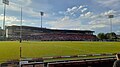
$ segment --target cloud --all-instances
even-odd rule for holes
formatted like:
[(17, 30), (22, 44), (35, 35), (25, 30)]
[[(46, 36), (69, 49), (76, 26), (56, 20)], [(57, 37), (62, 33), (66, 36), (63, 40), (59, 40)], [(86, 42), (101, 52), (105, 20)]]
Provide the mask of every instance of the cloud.
[[(11, 0), (9, 4), (6, 9), (7, 9), (8, 13), (10, 11), (16, 13), (20, 13), (21, 9), (22, 6), (23, 12), (23, 13), (29, 15), (27, 16), (35, 17), (39, 17), (39, 10), (35, 9), (34, 9), (31, 7), (30, 7), (32, 3), (32, 0), (24, 0), (26, 1), (22, 0), (18, 0), (14, 1), (16, 0)], [(9, 13), (9, 15), (12, 15), (14, 13)], [(1, 6), (4, 6), (2, 5), (1, 5), (0, 4), (0, 8), (3, 8)]]
[[(6, 21), (5, 25), (9, 26), (14, 25), (20, 25), (21, 21), (21, 20), (14, 16), (6, 16), (5, 21), (6, 19)], [(40, 25), (39, 24), (40, 20), (28, 19), (23, 20), (25, 19), (22, 20), (22, 25), (28, 26), (32, 26), (39, 27)], [(4, 16), (0, 15), (0, 19), (1, 23), (3, 21), (3, 17)], [(1, 26), (2, 26), (2, 25), (1, 24)]]
[(69, 15), (75, 15), (75, 14), (83, 12), (87, 10), (86, 5), (81, 5), (79, 6), (74, 6), (70, 8), (66, 8), (68, 9), (65, 11), (61, 11), (57, 12), (60, 14)]
[(81, 11), (82, 13), (87, 10), (87, 8), (83, 8)]
[(78, 9), (83, 9), (81, 8), (86, 7), (81, 5), (80, 5)]
[(88, 17), (92, 15), (94, 13), (90, 12), (88, 12), (84, 15), (87, 16), (88, 16)]
[(91, 11), (84, 13), (80, 15), (80, 17), (85, 18), (90, 18), (93, 14), (93, 12), (89, 12)]
[(15, 0), (17, 1), (11, 0), (10, 3), (13, 2), (18, 5), (21, 6), (25, 6), (23, 7), (30, 6), (32, 2), (32, 0)]
[[(93, 13), (95, 12), (89, 11), (87, 7), (82, 6), (76, 7), (78, 6), (74, 6), (71, 8), (67, 8), (67, 11), (59, 11), (59, 14), (64, 14), (66, 15), (62, 18), (59, 18), (55, 21), (51, 21), (47, 24), (51, 25), (52, 28), (57, 28), (61, 29), (59, 28), (67, 29), (65, 28), (70, 29), (79, 29), (79, 30), (81, 29), (84, 30), (82, 29), (87, 30), (92, 30), (99, 29), (108, 28), (110, 26), (109, 23), (110, 25), (108, 15), (112, 14), (115, 15), (119, 12), (114, 10), (110, 10), (97, 14)], [(113, 21), (114, 21), (113, 24), (114, 25), (120, 24), (120, 19), (119, 21), (120, 17), (118, 18), (114, 18)], [(74, 18), (71, 17), (74, 15), (74, 14), (78, 14), (77, 13), (81, 16)], [(72, 13), (72, 16), (71, 15)]]
[(10, 5), (8, 7), (10, 8), (6, 8), (9, 10), (16, 11), (18, 12), (19, 10), (20, 12), (21, 6), (13, 2), (10, 2)]
[(116, 32), (119, 36), (120, 34), (120, 30), (117, 30)]
[(51, 28), (64, 29), (71, 29), (76, 28), (81, 25), (80, 21), (76, 20), (76, 21), (72, 19), (68, 16), (65, 16), (65, 17), (57, 19), (58, 20), (52, 21), (50, 21), (46, 24), (48, 24), (52, 27)]
[[(40, 20), (40, 16), (39, 12), (41, 11), (37, 10), (36, 10), (31, 7), (28, 6), (32, 3), (30, 1), (32, 0), (28, 0), (28, 2), (26, 6), (22, 7), (23, 15), (23, 25), (28, 25), (28, 24), (32, 26), (39, 26), (37, 27), (41, 26), (39, 24)], [(19, 25), (20, 23), (20, 15), (21, 7), (18, 3), (17, 1), (17, 3), (14, 1), (15, 2), (11, 1), (9, 6), (7, 6), (6, 19), (6, 25)], [(51, 13), (45, 13), (43, 17), (44, 18), (48, 18), (52, 16), (53, 15), (55, 15), (55, 13), (49, 14)], [(3, 14), (1, 14), (0, 16), (0, 20), (2, 23), (3, 19)], [(34, 19), (28, 19), (32, 17), (32, 18), (36, 18)], [(18, 0), (22, 2), (24, 0)], [(0, 6), (2, 6), (1, 4)], [(14, 13), (14, 17), (13, 15)], [(10, 11), (12, 12), (9, 12)], [(10, 13), (7, 13), (8, 12)], [(2, 27), (2, 24), (1, 25)]]
[(78, 8), (75, 6), (71, 8), (69, 8), (68, 7), (67, 12), (71, 12), (76, 10)]
[(101, 28), (99, 29), (104, 28), (107, 26), (103, 24), (97, 24), (99, 25), (94, 25), (92, 26), (91, 24), (90, 29), (98, 29)]
[(108, 11), (103, 14), (106, 15), (116, 14), (117, 11), (111, 10)]
[[(23, 15), (29, 16), (28, 17), (34, 17), (34, 18), (39, 18), (40, 17), (40, 11), (28, 6), (29, 6), (32, 2), (31, 0), (26, 0), (24, 1), (24, 0), (14, 1), (14, 2), (13, 1), (10, 1), (10, 4), (7, 7), (6, 9), (7, 9), (7, 12), (6, 13), (8, 12), (11, 12), (11, 13), (8, 13), (9, 16), (12, 16), (14, 14), (14, 15), (20, 15), (21, 7), (22, 7), (22, 13), (23, 13)], [(44, 17), (48, 17), (49, 16), (48, 13), (44, 13)], [(25, 4), (21, 6), (20, 3)], [(22, 2), (26, 2), (26, 4)], [(2, 5), (0, 5), (1, 7)], [(19, 2), (21, 2), (19, 3)], [(25, 5), (25, 6), (24, 5)], [(23, 6), (24, 6), (24, 7)], [(16, 17), (17, 17), (17, 16)]]
[(120, 0), (93, 0), (107, 7), (109, 7), (112, 8), (110, 7), (115, 8), (120, 8), (118, 7), (120, 4)]
[[(10, 21), (11, 22), (17, 20), (17, 18), (13, 16), (6, 16), (5, 20), (6, 18), (6, 21)], [(3, 19), (3, 15), (0, 16), (0, 21), (4, 20)]]
[[(11, 25), (16, 24), (20, 24), (20, 21), (17, 17), (13, 16), (6, 16), (5, 21), (6, 21), (5, 25)], [(3, 15), (0, 15), (0, 21), (3, 21)], [(23, 19), (23, 21), (24, 21), (24, 20)]]
[(21, 4), (25, 6), (29, 6), (32, 2), (32, 0), (24, 0), (26, 1), (22, 0), (18, 0), (20, 4), (21, 1)]
[(76, 12), (78, 8), (75, 6), (71, 8), (68, 8), (66, 12), (71, 14), (72, 15)]
[[(33, 10), (33, 8), (27, 7), (22, 7), (23, 14), (24, 13), (29, 14), (31, 16), (38, 16), (38, 13)], [(21, 6), (13, 2), (10, 3), (12, 4), (10, 4), (8, 9), (14, 11), (20, 12), (21, 10)], [(20, 0), (20, 1), (21, 1), (22, 0)], [(28, 0), (28, 1), (29, 1), (30, 0)]]
[[(88, 24), (92, 26), (91, 28), (93, 29), (102, 28), (109, 27), (110, 25), (110, 21), (108, 17), (109, 14), (114, 14), (116, 16), (117, 12), (118, 11), (110, 10), (108, 11), (107, 11), (103, 13), (95, 15), (95, 14), (91, 16), (91, 20), (92, 19)], [(112, 25), (120, 25), (120, 17), (118, 15), (118, 17), (114, 17), (112, 20)]]
[(107, 27), (109, 26), (109, 22), (108, 24), (107, 20), (103, 19), (105, 20), (93, 20), (89, 22), (90, 29), (98, 29), (102, 28)]
[[(87, 11), (81, 14), (80, 17), (74, 18), (73, 18), (70, 16), (68, 15), (67, 17), (66, 15), (62, 18), (58, 18), (57, 20), (48, 22), (48, 23), (51, 27), (50, 28), (65, 29), (73, 29), (77, 30), (75, 29), (80, 30), (94, 30), (99, 29), (100, 30), (106, 28), (106, 30), (108, 30), (110, 26), (110, 21), (108, 17), (109, 14), (114, 14), (116, 16), (116, 13), (117, 15), (118, 11), (113, 10), (109, 10), (98, 14), (96, 14), (90, 11)], [(112, 20), (112, 24), (115, 25), (120, 25), (120, 18), (118, 15), (118, 17), (114, 17)], [(62, 14), (62, 11), (61, 12)]]

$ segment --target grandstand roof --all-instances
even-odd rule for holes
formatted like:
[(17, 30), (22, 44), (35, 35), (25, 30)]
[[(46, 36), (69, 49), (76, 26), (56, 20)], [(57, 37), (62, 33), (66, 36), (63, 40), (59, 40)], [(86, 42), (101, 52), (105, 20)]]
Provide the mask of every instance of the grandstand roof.
[[(94, 33), (94, 31), (88, 30), (66, 30), (54, 29), (42, 28), (29, 26), (22, 26), (23, 29), (27, 29), (36, 30), (42, 30), (44, 32), (55, 32), (68, 33), (82, 33), (80, 32), (84, 33), (88, 32), (89, 33)], [(14, 26), (9, 26), (6, 28), (14, 28), (12, 27), (16, 28), (14, 27), (19, 27), (21, 26), (12, 25)]]

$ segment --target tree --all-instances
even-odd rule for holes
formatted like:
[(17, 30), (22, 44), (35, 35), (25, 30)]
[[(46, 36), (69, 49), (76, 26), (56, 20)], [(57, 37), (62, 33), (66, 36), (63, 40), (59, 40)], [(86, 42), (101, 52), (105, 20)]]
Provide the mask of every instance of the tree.
[(116, 33), (112, 32), (110, 33), (106, 33), (105, 35), (106, 39), (116, 39), (117, 37)]
[(111, 38), (114, 39), (118, 38), (117, 37), (116, 33), (112, 32), (111, 34)]
[(110, 33), (106, 33), (105, 35), (105, 39), (110, 39)]
[(104, 33), (100, 33), (96, 36), (101, 40), (105, 39), (105, 34)]

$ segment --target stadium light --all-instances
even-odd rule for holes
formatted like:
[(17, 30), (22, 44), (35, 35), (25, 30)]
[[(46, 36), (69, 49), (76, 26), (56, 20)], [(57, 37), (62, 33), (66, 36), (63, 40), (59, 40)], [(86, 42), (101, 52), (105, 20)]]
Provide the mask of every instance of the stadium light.
[(40, 12), (41, 18), (41, 29), (42, 27), (42, 17), (44, 14), (44, 12)]
[(110, 20), (110, 31), (112, 34), (112, 18), (114, 18), (114, 15), (108, 15), (108, 17)]
[(5, 15), (6, 11), (6, 5), (9, 5), (9, 1), (7, 0), (3, 0), (4, 8), (4, 12), (3, 25), (3, 31), (4, 29), (3, 36), (5, 40), (6, 31), (5, 30), (5, 17), (6, 13)]

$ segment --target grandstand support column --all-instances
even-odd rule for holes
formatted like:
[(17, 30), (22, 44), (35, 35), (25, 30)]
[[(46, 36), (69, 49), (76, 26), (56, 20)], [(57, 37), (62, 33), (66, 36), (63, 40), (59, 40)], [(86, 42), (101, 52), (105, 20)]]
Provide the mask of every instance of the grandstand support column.
[(41, 18), (41, 29), (42, 27), (42, 17), (44, 14), (44, 12), (40, 12)]
[(5, 23), (6, 11), (6, 5), (9, 5), (9, 1), (7, 0), (3, 0), (4, 6), (4, 12), (3, 25), (3, 31), (4, 29), (3, 34), (3, 38), (5, 39), (6, 32), (5, 29)]

